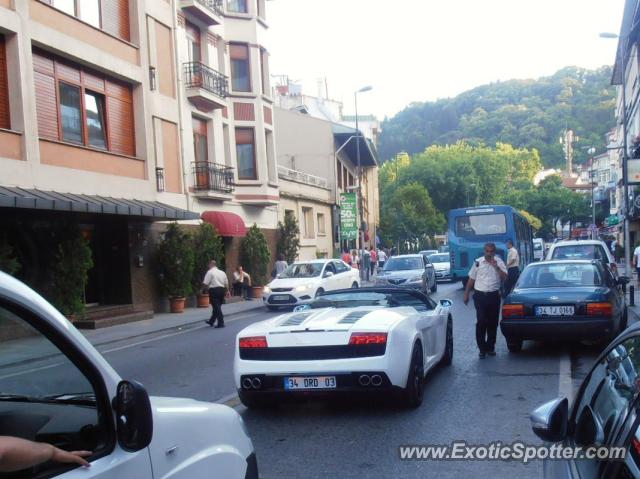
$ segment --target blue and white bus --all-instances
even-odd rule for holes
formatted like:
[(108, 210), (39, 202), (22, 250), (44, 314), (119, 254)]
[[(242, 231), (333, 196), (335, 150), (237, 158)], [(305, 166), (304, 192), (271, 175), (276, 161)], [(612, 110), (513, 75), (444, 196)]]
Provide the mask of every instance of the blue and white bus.
[(455, 209), (449, 212), (448, 225), (448, 239), (451, 267), (452, 280), (466, 284), (469, 270), (474, 260), (482, 256), (484, 244), (488, 242), (496, 243), (497, 253), (506, 263), (506, 241), (511, 238), (520, 255), (521, 269), (533, 260), (533, 230), (527, 219), (511, 206), (497, 205), (488, 205), (475, 207)]

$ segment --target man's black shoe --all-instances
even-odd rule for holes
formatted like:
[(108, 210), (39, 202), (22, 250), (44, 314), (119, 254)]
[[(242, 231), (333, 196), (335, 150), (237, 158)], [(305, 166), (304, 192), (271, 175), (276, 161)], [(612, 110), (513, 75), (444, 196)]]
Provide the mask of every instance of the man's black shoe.
[(484, 352), (480, 352), (479, 355), (479, 359), (485, 359), (486, 357), (486, 353)]
[(490, 356), (496, 356), (496, 354), (495, 350), (491, 350), (486, 353)]
[(209, 325), (212, 326), (213, 326), (213, 322), (210, 320), (205, 320), (204, 322)]

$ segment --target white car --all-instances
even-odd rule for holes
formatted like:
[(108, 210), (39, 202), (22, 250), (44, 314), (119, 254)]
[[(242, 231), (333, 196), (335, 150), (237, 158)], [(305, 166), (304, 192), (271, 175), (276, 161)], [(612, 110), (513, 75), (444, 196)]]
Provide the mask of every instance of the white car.
[(617, 266), (615, 259), (605, 243), (601, 240), (562, 240), (552, 244), (546, 256), (546, 260), (577, 259), (583, 259), (600, 260), (610, 267), (613, 273), (617, 276)]
[(433, 264), (435, 271), (436, 280), (441, 281), (448, 280), (450, 281), (452, 279), (450, 267), (450, 257), (449, 253), (436, 253), (428, 256), (429, 261)]
[(250, 325), (237, 334), (234, 367), (235, 384), (241, 401), (248, 407), (261, 407), (286, 398), (317, 395), (399, 393), (403, 403), (411, 407), (420, 406), (423, 397), (422, 384), (427, 372), (439, 364), (450, 365), (453, 355), (453, 324), (450, 300), (434, 301), (425, 294), (412, 288), (384, 287), (365, 288), (327, 292), (317, 298), (309, 305), (298, 308), (293, 312)]
[(14, 278), (0, 271), (0, 319), (3, 335), (0, 353), (0, 436), (15, 436), (38, 442), (51, 443), (62, 450), (91, 450), (90, 469), (50, 461), (18, 473), (17, 477), (98, 478), (126, 478), (145, 479), (158, 478), (195, 479), (215, 477), (240, 479), (258, 477), (257, 464), (253, 446), (240, 415), (227, 406), (188, 399), (149, 397), (143, 386), (135, 381), (121, 380), (117, 373), (75, 327), (42, 297)]
[(359, 270), (351, 267), (339, 259), (320, 259), (311, 261), (301, 261), (293, 263), (282, 273), (265, 287), (263, 293), (263, 302), (268, 309), (273, 310), (283, 306), (293, 307), (311, 302), (317, 296), (327, 291), (350, 288), (356, 288), (360, 286)]
[(533, 257), (534, 261), (542, 261), (544, 258), (544, 242), (542, 238), (533, 238)]

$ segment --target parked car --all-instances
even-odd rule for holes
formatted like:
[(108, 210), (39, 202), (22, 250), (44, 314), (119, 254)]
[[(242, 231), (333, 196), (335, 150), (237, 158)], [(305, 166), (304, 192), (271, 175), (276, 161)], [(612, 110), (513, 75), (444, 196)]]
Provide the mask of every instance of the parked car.
[(0, 323), (4, 331), (0, 359), (2, 371), (0, 378), (0, 436), (14, 436), (34, 441), (51, 443), (62, 450), (91, 450), (90, 468), (82, 468), (75, 465), (47, 462), (9, 477), (106, 478), (209, 478), (214, 470), (219, 477), (245, 479), (258, 477), (257, 464), (253, 446), (240, 415), (228, 406), (186, 399), (150, 397), (140, 383), (121, 379), (116, 372), (76, 328), (43, 298), (15, 278), (0, 272)]
[(447, 253), (436, 253), (428, 256), (428, 260), (433, 264), (435, 270), (436, 280), (451, 280), (450, 261), (450, 255)]
[(624, 296), (619, 285), (628, 283), (629, 279), (625, 277), (615, 278), (602, 262), (595, 260), (557, 260), (530, 264), (524, 269), (513, 290), (504, 300), (502, 310), (501, 330), (506, 340), (509, 351), (516, 352), (522, 348), (523, 341), (528, 339), (541, 340), (563, 339), (572, 340), (598, 340), (610, 338), (626, 328), (628, 313)]
[(545, 259), (550, 260), (579, 259), (592, 260), (598, 260), (609, 266), (613, 273), (617, 275), (617, 265), (613, 256), (606, 244), (600, 240), (560, 240), (552, 244)]
[(268, 309), (275, 310), (283, 306), (294, 307), (298, 305), (310, 303), (316, 296), (326, 291), (348, 288), (356, 288), (360, 286), (359, 270), (351, 267), (342, 261), (335, 259), (319, 259), (311, 261), (301, 261), (293, 263), (265, 287), (263, 293), (263, 302)]
[(640, 324), (635, 324), (611, 342), (599, 356), (580, 386), (571, 407), (566, 397), (555, 399), (537, 408), (531, 415), (531, 423), (534, 433), (543, 440), (550, 443), (560, 443), (565, 448), (581, 447), (583, 451), (595, 445), (611, 448), (620, 448), (617, 453), (624, 452), (624, 458), (618, 456), (618, 460), (610, 458), (583, 457), (579, 459), (563, 459), (545, 460), (543, 464), (543, 477), (548, 479), (597, 477), (602, 478), (640, 478), (640, 428), (638, 420), (637, 393), (640, 380), (638, 369), (640, 362)]
[(382, 270), (378, 272), (376, 279), (376, 285), (383, 286), (409, 286), (426, 292), (430, 291), (437, 292), (437, 284), (434, 266), (423, 254), (409, 254), (391, 257), (385, 264)]
[(542, 261), (544, 258), (545, 253), (544, 250), (544, 242), (542, 238), (533, 238), (533, 257), (534, 261)]
[(287, 398), (342, 395), (348, 397), (357, 394), (371, 395), (376, 394), (391, 395), (398, 392), (403, 403), (410, 407), (418, 407), (423, 401), (423, 380), (429, 370), (439, 364), (450, 365), (453, 357), (453, 320), (451, 314), (451, 300), (441, 300), (438, 304), (423, 293), (412, 288), (386, 287), (364, 288), (326, 292), (316, 298), (310, 305), (298, 307), (296, 311), (268, 320), (252, 324), (238, 333), (234, 364), (234, 374), (240, 400), (248, 407), (258, 407), (273, 404)]

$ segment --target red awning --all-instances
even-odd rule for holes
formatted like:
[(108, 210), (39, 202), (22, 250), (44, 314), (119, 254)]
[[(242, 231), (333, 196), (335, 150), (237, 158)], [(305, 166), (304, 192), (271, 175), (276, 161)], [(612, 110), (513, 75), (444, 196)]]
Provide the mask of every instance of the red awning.
[(240, 216), (234, 213), (229, 212), (211, 211), (207, 211), (201, 214), (202, 220), (214, 226), (218, 234), (225, 237), (244, 237), (246, 234), (246, 228), (244, 222)]

